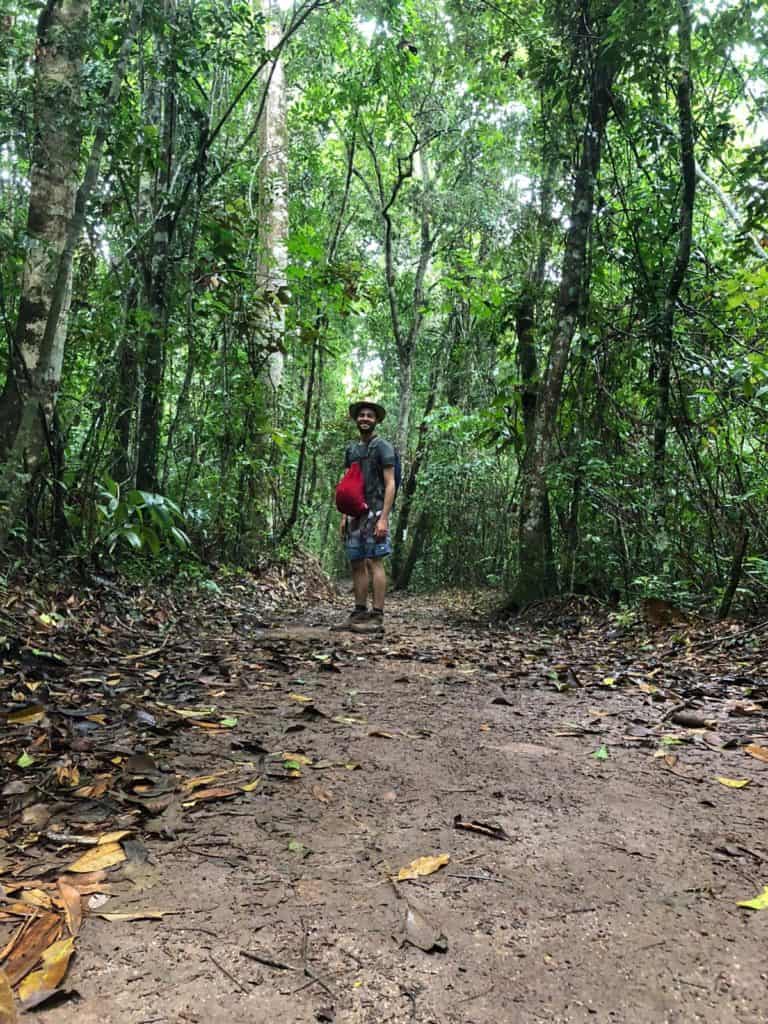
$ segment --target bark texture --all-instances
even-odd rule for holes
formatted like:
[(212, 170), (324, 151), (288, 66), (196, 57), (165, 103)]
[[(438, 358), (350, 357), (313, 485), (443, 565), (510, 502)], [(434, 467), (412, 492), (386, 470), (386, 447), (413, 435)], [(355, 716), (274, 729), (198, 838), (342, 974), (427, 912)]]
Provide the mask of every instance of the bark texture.
[(9, 501), (5, 523), (19, 514), (18, 497), (25, 489), (18, 484), (33, 477), (46, 455), (60, 383), (71, 290), (71, 263), (65, 276), (59, 273), (75, 211), (82, 139), (80, 99), (80, 80), (90, 12), (90, 0), (52, 0), (40, 16), (36, 37), (34, 126), (26, 250), (19, 310), (5, 387), (0, 398), (0, 458), (5, 464), (2, 483), (3, 497)]

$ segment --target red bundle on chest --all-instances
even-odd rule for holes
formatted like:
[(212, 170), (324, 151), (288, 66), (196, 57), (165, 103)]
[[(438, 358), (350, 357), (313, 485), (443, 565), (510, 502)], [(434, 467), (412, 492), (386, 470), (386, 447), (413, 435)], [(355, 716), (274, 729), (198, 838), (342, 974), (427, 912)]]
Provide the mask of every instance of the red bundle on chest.
[(356, 518), (368, 510), (368, 506), (365, 499), (364, 479), (360, 462), (354, 462), (346, 471), (336, 488), (335, 495), (337, 509), (342, 513)]

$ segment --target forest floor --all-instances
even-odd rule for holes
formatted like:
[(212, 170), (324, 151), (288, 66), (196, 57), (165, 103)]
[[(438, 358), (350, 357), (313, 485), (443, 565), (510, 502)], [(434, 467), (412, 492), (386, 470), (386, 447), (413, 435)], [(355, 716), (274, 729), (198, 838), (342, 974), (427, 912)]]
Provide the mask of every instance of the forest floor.
[[(331, 631), (349, 603), (318, 580), (301, 592), (278, 580), (265, 609), (252, 582), (232, 580), (219, 595), (152, 595), (104, 581), (90, 588), (9, 589), (3, 600), (1, 779), (4, 808), (0, 831), (0, 1023), (15, 1020), (8, 987), (41, 1024), (164, 1024), (168, 1022), (304, 1024), (504, 1024), (508, 1022), (766, 1022), (768, 912), (740, 906), (768, 886), (768, 670), (766, 625), (691, 623), (653, 627), (581, 599), (535, 608), (517, 620), (495, 623), (466, 596), (391, 597), (383, 638)], [(281, 587), (295, 609), (278, 614)], [(397, 881), (401, 869), (416, 864), (414, 879)]]

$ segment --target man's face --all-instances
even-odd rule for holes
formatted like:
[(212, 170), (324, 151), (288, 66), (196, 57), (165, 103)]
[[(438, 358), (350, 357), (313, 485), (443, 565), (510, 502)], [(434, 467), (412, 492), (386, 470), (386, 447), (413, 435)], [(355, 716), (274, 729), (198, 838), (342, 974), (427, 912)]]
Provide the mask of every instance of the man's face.
[(368, 407), (364, 407), (359, 410), (356, 419), (356, 423), (361, 434), (365, 435), (369, 435), (373, 433), (377, 424), (377, 418), (374, 410)]

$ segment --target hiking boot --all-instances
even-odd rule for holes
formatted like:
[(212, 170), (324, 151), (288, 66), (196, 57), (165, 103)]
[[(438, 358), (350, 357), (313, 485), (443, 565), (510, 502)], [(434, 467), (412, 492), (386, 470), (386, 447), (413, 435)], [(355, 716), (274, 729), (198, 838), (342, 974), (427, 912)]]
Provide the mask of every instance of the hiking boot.
[(345, 621), (331, 627), (333, 631), (342, 631), (351, 630), (357, 627), (368, 623), (370, 615), (367, 609), (357, 608), (350, 613)]
[(355, 633), (362, 634), (380, 634), (384, 632), (383, 617), (383, 612), (374, 610), (367, 614), (365, 620), (354, 622), (349, 625), (349, 630)]

